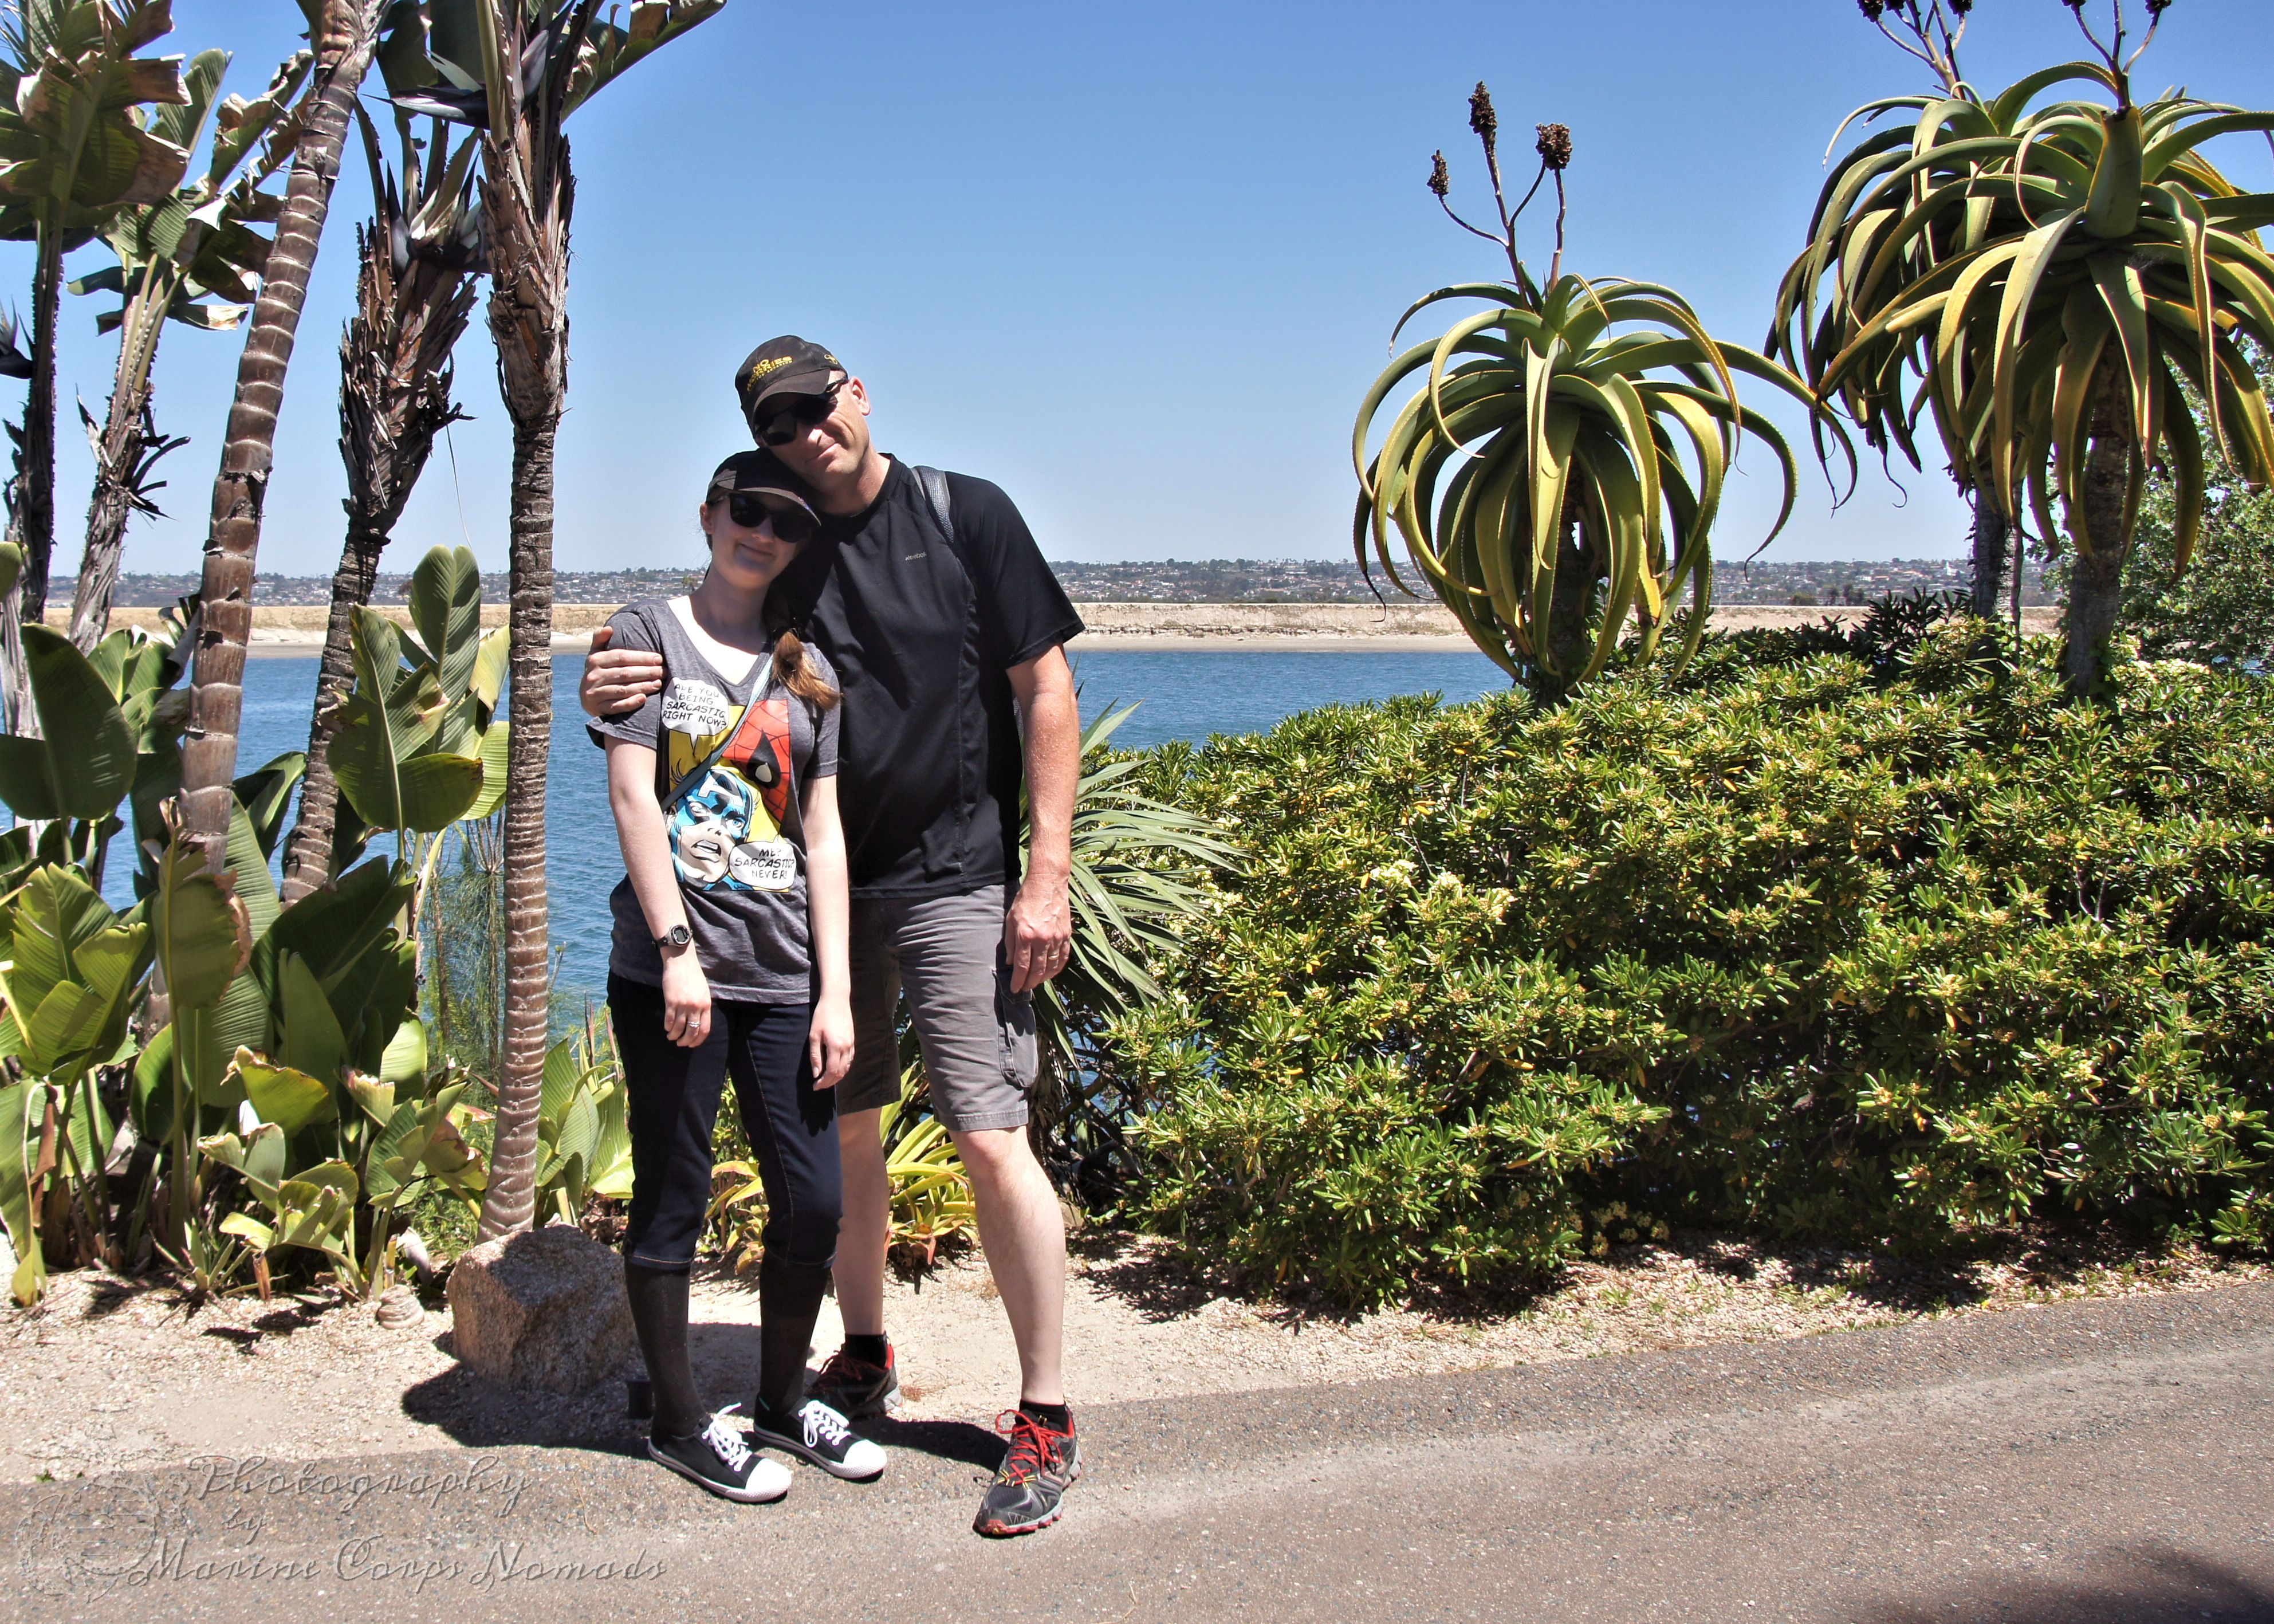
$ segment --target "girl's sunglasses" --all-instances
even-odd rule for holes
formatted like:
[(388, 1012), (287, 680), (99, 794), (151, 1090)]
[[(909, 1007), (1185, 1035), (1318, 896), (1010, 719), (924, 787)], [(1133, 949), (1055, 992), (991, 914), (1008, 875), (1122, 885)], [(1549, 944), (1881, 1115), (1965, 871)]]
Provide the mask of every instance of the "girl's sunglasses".
[(819, 395), (800, 397), (770, 417), (758, 431), (760, 442), (769, 447), (778, 447), (792, 443), (833, 412), (836, 394), (847, 380), (840, 379), (828, 386)]
[(812, 515), (802, 508), (771, 501), (754, 493), (735, 492), (727, 497), (727, 508), (733, 522), (741, 528), (752, 530), (770, 523), (776, 538), (787, 544), (801, 546), (818, 534), (818, 523)]

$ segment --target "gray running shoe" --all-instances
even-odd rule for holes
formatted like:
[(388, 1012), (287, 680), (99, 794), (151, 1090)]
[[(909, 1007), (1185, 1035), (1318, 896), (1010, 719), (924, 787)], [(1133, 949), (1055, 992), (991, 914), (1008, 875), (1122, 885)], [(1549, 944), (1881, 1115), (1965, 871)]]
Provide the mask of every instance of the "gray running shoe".
[(1077, 1440), (1071, 1425), (1063, 1432), (1053, 1429), (1021, 1410), (998, 1417), (997, 1428), (1009, 1436), (1009, 1451), (985, 1492), (973, 1528), (983, 1536), (1003, 1538), (1033, 1532), (1058, 1519), (1065, 1492), (1080, 1476)]
[(823, 1402), (849, 1420), (894, 1414), (901, 1408), (901, 1396), (896, 1365), (896, 1352), (887, 1344), (885, 1363), (880, 1366), (853, 1356), (842, 1347), (831, 1356), (807, 1387), (808, 1396)]

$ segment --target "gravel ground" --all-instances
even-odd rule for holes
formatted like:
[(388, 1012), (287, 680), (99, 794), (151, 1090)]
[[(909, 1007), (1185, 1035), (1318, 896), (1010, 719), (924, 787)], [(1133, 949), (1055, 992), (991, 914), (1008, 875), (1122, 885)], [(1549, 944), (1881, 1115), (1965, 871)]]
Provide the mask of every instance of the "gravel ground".
[[(1143, 1240), (1110, 1234), (1077, 1239), (1067, 1315), (1069, 1386), (1080, 1403), (1103, 1403), (1447, 1373), (1721, 1342), (1772, 1341), (2083, 1297), (2185, 1291), (2274, 1276), (2274, 1270), (2188, 1252), (2149, 1256), (2112, 1243), (1998, 1238), (1954, 1260), (1906, 1261), (1871, 1253), (1772, 1248), (1710, 1237), (1683, 1237), (1570, 1267), (1551, 1289), (1521, 1304), (1442, 1302), (1348, 1318), (1299, 1303), (1242, 1302)], [(193, 1304), (172, 1288), (87, 1272), (59, 1277), (39, 1309), (0, 1311), (0, 1482), (79, 1477), (108, 1470), (164, 1467), (202, 1455), (305, 1459), (466, 1445), (629, 1443), (636, 1434), (613, 1388), (570, 1400), (501, 1388), (471, 1375), (448, 1357), (448, 1314), (431, 1307), (420, 1322), (389, 1330), (368, 1309), (312, 1296), (266, 1304), (246, 1296)], [(983, 1262), (968, 1257), (893, 1286), (888, 1310), (912, 1417), (981, 1420), (1015, 1398), (1012, 1339)], [(694, 1348), (700, 1377), (717, 1404), (748, 1396), (757, 1373), (757, 1295), (742, 1282), (719, 1274), (697, 1281)], [(841, 1329), (828, 1304), (815, 1340), (826, 1351)]]

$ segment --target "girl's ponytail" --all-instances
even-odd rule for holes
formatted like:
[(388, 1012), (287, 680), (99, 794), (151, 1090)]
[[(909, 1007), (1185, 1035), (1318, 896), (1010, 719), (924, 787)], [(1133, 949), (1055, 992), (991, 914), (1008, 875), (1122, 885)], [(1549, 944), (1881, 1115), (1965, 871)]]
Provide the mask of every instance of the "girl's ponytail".
[(818, 675), (806, 658), (804, 644), (794, 631), (784, 629), (778, 635), (773, 650), (773, 670), (776, 680), (790, 693), (822, 710), (836, 705), (841, 697), (837, 690)]

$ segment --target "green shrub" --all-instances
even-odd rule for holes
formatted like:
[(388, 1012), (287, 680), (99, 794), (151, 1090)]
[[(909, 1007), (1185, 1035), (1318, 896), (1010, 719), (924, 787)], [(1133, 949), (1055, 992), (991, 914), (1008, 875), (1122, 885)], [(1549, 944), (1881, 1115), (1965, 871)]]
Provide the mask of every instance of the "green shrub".
[(1516, 695), (1444, 709), (1426, 699), (1312, 711), (1263, 736), (1163, 748), (1148, 761), (1148, 791), (1224, 822), (1252, 853), (1246, 871), (1212, 881), (1213, 902), (1162, 978), (1171, 996), (1111, 1028), (1111, 1065), (1142, 1102), (1150, 1220), (1243, 1270), (1368, 1302), (1427, 1284), (1518, 1279), (1595, 1240), (1585, 1214), (1624, 1207), (1625, 1226), (1723, 1223), (1809, 1235), (1922, 1237), (2057, 1212), (2140, 1216), (2262, 1245), (2274, 1227), (2267, 1109), (2274, 1085), (2274, 995), (2265, 942), (2274, 914), (2274, 685), (2175, 664), (2120, 667), (2109, 707), (2067, 703), (2050, 639), (2017, 650), (1970, 622), (1922, 631), (1932, 605), (1909, 605), (1846, 637), (1825, 628), (1712, 640), (1683, 679), (1626, 671), (1546, 712)]
[(2262, 671), (2274, 659), (2274, 492), (2252, 492), (2238, 485), (2215, 492), (2207, 505), (2202, 533), (2187, 570), (2179, 572), (2174, 553), (2173, 500), (2166, 482), (2157, 480), (2145, 505), (2135, 553), (2127, 567), (2122, 624), (2136, 628), (2144, 652), (2214, 665), (2258, 665)]

